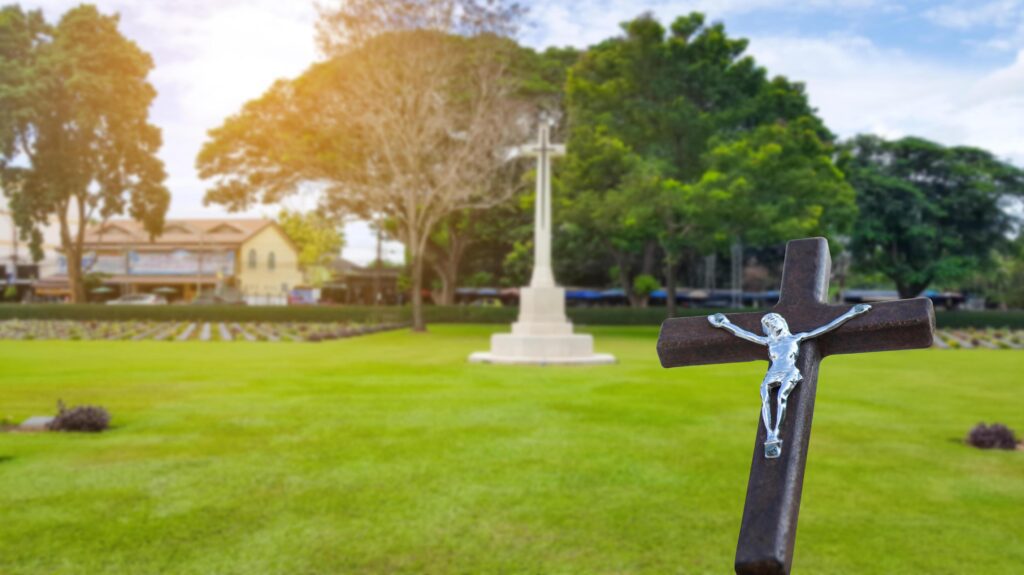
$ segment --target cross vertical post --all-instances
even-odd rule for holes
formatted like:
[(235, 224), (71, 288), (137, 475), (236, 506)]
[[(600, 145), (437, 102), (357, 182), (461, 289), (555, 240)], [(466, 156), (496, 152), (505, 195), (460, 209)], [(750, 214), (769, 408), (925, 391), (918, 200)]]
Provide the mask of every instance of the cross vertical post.
[[(934, 313), (931, 301), (927, 297), (876, 303), (870, 311), (821, 336), (801, 342), (795, 365), (803, 377), (789, 398), (786, 416), (781, 426), (786, 445), (779, 457), (767, 458), (764, 447), (767, 431), (759, 422), (735, 561), (735, 572), (740, 575), (785, 575), (791, 570), (802, 488), (813, 414), (819, 363), (827, 355), (930, 347), (933, 341)], [(771, 311), (784, 317), (794, 333), (823, 326), (849, 310), (851, 305), (827, 305), (831, 260), (824, 237), (790, 241), (787, 245), (779, 302)], [(658, 353), (663, 367), (670, 367), (768, 359), (765, 348), (757, 343), (741, 340), (711, 325), (705, 317), (670, 318), (663, 323), (658, 343)], [(731, 314), (726, 317), (735, 325), (750, 332), (759, 331), (763, 312)]]
[(565, 154), (565, 146), (550, 143), (550, 127), (547, 121), (542, 121), (539, 127), (537, 144), (521, 147), (520, 154), (537, 157), (537, 166), (535, 210), (534, 264), (530, 287), (555, 287), (551, 261), (552, 228), (551, 223), (551, 159)]

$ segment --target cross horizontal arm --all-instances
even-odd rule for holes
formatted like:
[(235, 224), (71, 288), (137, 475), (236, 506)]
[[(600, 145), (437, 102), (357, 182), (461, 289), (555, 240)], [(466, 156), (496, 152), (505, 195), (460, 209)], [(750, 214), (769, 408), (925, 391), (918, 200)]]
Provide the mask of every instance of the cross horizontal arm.
[(519, 156), (530, 157), (534, 157), (539, 156), (546, 152), (548, 156), (553, 157), (564, 156), (566, 152), (566, 148), (564, 144), (551, 144), (543, 146), (532, 144), (516, 147), (516, 151)]
[[(875, 303), (870, 311), (848, 322), (839, 329), (819, 337), (819, 346), (822, 357), (830, 355), (925, 348), (933, 346), (935, 319), (933, 304), (929, 298), (921, 298)], [(831, 306), (829, 310), (836, 315), (841, 308)]]
[[(821, 356), (868, 352), (926, 348), (932, 346), (935, 320), (932, 302), (925, 297), (906, 300), (875, 303), (869, 312), (850, 321), (838, 329), (818, 338)], [(768, 359), (762, 346), (739, 339), (727, 332), (710, 325), (706, 316), (699, 316), (667, 319), (662, 325), (657, 346), (658, 355), (663, 368), (761, 360)], [(809, 330), (825, 324), (846, 312), (849, 306), (808, 305), (792, 307), (781, 305), (772, 310), (784, 315), (794, 332)], [(766, 312), (731, 314), (727, 316), (734, 324), (755, 333), (760, 332), (760, 319)]]
[[(764, 360), (768, 359), (764, 346), (739, 339), (727, 331), (713, 327), (708, 321), (707, 316), (672, 318), (663, 322), (657, 345), (658, 356), (663, 367), (673, 367)], [(727, 314), (728, 319), (738, 326), (754, 333), (761, 333), (760, 320), (764, 313), (747, 313)]]

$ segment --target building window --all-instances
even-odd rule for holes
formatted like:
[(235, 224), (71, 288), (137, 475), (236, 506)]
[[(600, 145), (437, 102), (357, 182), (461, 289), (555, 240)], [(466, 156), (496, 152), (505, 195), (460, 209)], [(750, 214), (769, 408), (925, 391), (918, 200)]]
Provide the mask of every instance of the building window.
[(257, 253), (255, 249), (250, 249), (248, 256), (248, 267), (251, 269), (256, 269), (258, 264), (258, 260)]
[(268, 253), (267, 266), (269, 270), (274, 270), (276, 267), (276, 260), (275, 253), (272, 251)]

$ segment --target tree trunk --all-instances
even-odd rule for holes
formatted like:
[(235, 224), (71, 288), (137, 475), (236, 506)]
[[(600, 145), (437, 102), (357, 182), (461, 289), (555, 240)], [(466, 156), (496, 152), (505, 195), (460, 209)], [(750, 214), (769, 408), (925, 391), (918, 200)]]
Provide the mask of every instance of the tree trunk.
[(634, 301), (632, 283), (629, 272), (628, 260), (628, 256), (616, 250), (612, 250), (618, 272), (618, 281), (630, 306), (634, 306)]
[(460, 242), (456, 241), (444, 261), (436, 267), (442, 282), (442, 305), (454, 305), (455, 296), (458, 280), (458, 274), (464, 249)]
[(656, 259), (658, 243), (654, 241), (650, 241), (644, 246), (643, 261), (641, 271), (642, 274), (649, 275), (654, 275), (657, 260)]
[(735, 309), (743, 306), (742, 298), (743, 288), (743, 275), (744, 271), (743, 246), (741, 239), (737, 236), (734, 240), (730, 248), (731, 301), (731, 307)]
[(426, 332), (426, 326), (423, 314), (423, 299), (422, 295), (423, 281), (423, 255), (417, 251), (412, 254), (412, 308), (412, 331), (417, 332)]
[(435, 294), (434, 299), (435, 303), (439, 305), (454, 305), (459, 271), (463, 249), (459, 248), (430, 258), (431, 266), (441, 282), (441, 290), (438, 292), (431, 292)]
[[(656, 259), (658, 244), (654, 241), (650, 241), (644, 245), (641, 263), (640, 274), (653, 276), (656, 266), (657, 259)], [(631, 307), (644, 308), (648, 307), (649, 301), (649, 296), (642, 296), (636, 293), (632, 288), (632, 284), (630, 284), (630, 288), (627, 293)]]
[[(631, 307), (646, 307), (647, 297), (641, 297), (633, 290), (633, 279), (630, 273), (630, 254), (613, 249), (612, 251), (618, 270), (618, 280), (628, 302)], [(644, 248), (641, 260), (640, 274), (652, 275), (655, 269), (658, 244), (650, 241)]]
[(441, 288), (438, 290), (431, 287), (431, 297), (435, 305), (451, 305), (447, 303), (449, 286), (448, 285), (448, 280), (445, 274), (445, 265), (438, 261), (437, 257), (432, 256), (428, 258), (431, 267), (441, 283)]
[[(65, 257), (70, 294), (72, 303), (87, 303), (87, 295), (85, 291), (84, 279), (82, 271), (82, 245), (84, 241), (84, 222), (80, 220), (79, 227), (73, 239), (67, 216), (68, 206), (58, 207), (59, 213), (58, 218), (60, 225), (61, 242)], [(79, 212), (85, 211), (80, 207)]]
[(372, 305), (376, 307), (380, 305), (381, 295), (381, 285), (382, 257), (382, 235), (384, 223), (381, 221), (376, 222), (376, 260), (374, 264), (373, 289), (373, 301)]
[(926, 282), (908, 283), (897, 282), (897, 288), (900, 298), (904, 299), (915, 298), (925, 290), (931, 282), (930, 281)]
[(454, 225), (449, 222), (447, 231), (449, 240), (449, 244), (446, 250), (436, 244), (431, 251), (430, 264), (443, 285), (439, 295), (433, 300), (440, 305), (454, 305), (460, 267), (463, 256), (467, 248), (472, 242), (466, 235), (460, 234)]
[(67, 265), (68, 278), (72, 303), (87, 303), (87, 298), (82, 271), (82, 267), (81, 254), (72, 248), (71, 250), (65, 250)]
[(459, 262), (454, 252), (448, 259), (444, 268), (442, 276), (442, 305), (454, 305), (454, 299), (457, 286), (457, 282)]
[(665, 263), (666, 297), (667, 318), (675, 317), (677, 312), (676, 296), (677, 284), (677, 273), (678, 263), (677, 259), (673, 256), (666, 254)]

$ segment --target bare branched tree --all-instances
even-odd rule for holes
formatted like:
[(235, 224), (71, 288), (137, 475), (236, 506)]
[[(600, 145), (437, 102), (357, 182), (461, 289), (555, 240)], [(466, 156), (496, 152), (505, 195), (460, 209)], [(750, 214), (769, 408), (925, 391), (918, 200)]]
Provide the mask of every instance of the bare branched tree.
[[(327, 209), (382, 216), (393, 221), (399, 240), (406, 245), (411, 274), (414, 330), (425, 330), (422, 308), (424, 258), (429, 237), (443, 218), (460, 210), (485, 208), (503, 200), (510, 191), (496, 191), (491, 184), (508, 166), (508, 150), (524, 135), (523, 104), (518, 101), (509, 65), (517, 46), (510, 40), (491, 33), (458, 34), (478, 18), (470, 8), (505, 10), (499, 3), (442, 0), (389, 2), (409, 9), (390, 13), (377, 10), (385, 3), (357, 0), (332, 13), (325, 12), (320, 41), (326, 48), (342, 46), (324, 38), (343, 38), (348, 42), (331, 57), (292, 82), (282, 82), (215, 131), (199, 157), (200, 174), (218, 180), (206, 199), (241, 209), (251, 200), (273, 201), (309, 182), (324, 188)], [(332, 36), (324, 30), (337, 26)]]

